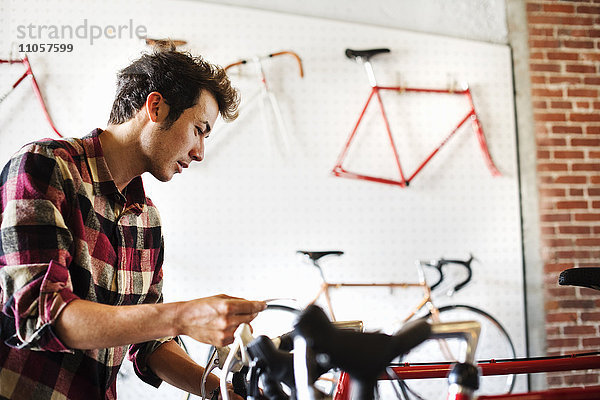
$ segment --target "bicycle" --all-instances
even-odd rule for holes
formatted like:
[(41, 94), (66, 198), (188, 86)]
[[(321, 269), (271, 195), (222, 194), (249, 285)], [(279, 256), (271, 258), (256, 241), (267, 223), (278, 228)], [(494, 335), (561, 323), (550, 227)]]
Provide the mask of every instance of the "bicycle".
[[(396, 86), (380, 86), (377, 82), (370, 59), (378, 54), (390, 53), (390, 49), (384, 48), (377, 49), (361, 50), (346, 49), (345, 53), (347, 57), (363, 65), (365, 69), (371, 89), (370, 93), (357, 121), (343, 148), (332, 170), (334, 176), (400, 186), (405, 189), (416, 176), (447, 143), (463, 125), (470, 121), (477, 137), (486, 164), (492, 176), (501, 176), (491, 157), (480, 121), (474, 106), (472, 95), (468, 86), (460, 90), (448, 89), (436, 89)], [(389, 122), (381, 95), (382, 90), (403, 93), (445, 94), (464, 97), (467, 101), (470, 108), (460, 121), (408, 177), (405, 176)], [(362, 122), (368, 107), (374, 96), (377, 99), (387, 135), (394, 159), (396, 171), (400, 177), (396, 179), (392, 179), (351, 171), (343, 166), (352, 143), (356, 138), (358, 129)]]
[(25, 71), (21, 77), (16, 80), (9, 90), (0, 96), (0, 105), (8, 96), (27, 76), (31, 76), (32, 88), (36, 97), (42, 108), (42, 110), (47, 121), (51, 128), (58, 137), (63, 137), (59, 132), (55, 126), (50, 115), (38, 84), (32, 69), (27, 54), (22, 59), (0, 59), (0, 64), (6, 64), (10, 65), (15, 64), (21, 64), (25, 67)]
[[(421, 289), (422, 297), (401, 321), (402, 324), (415, 319), (422, 318), (435, 322), (470, 320), (478, 321), (482, 327), (481, 344), (476, 355), (478, 359), (494, 358), (513, 358), (517, 355), (513, 342), (505, 328), (490, 314), (476, 307), (463, 304), (454, 304), (437, 307), (432, 298), (432, 290), (440, 288), (447, 276), (444, 271), (451, 266), (464, 268), (466, 276), (462, 281), (452, 286), (450, 290), (454, 293), (464, 288), (472, 278), (471, 262), (475, 259), (471, 256), (468, 260), (447, 259), (443, 258), (431, 261), (418, 261), (416, 265), (419, 278), (418, 282), (353, 283), (343, 282), (329, 282), (326, 278), (320, 263), (325, 257), (344, 255), (343, 251), (309, 251), (299, 250), (319, 272), (321, 283), (320, 289), (308, 304), (316, 304), (323, 296), (325, 307), (332, 321), (336, 321), (330, 289), (359, 288)], [(255, 331), (273, 337), (291, 329), (292, 323), (300, 314), (303, 307), (271, 303), (253, 324)], [(416, 362), (439, 361), (440, 345), (436, 342), (428, 342), (407, 355), (403, 362)], [(489, 377), (482, 380), (483, 393), (510, 393), (515, 386), (515, 375), (509, 375), (505, 377)], [(423, 388), (416, 384), (411, 384), (411, 391), (422, 392), (425, 397), (428, 393), (439, 393), (446, 384), (443, 380), (433, 383), (429, 382)], [(449, 340), (444, 342), (443, 349), (446, 362), (455, 360), (459, 350), (460, 342)], [(429, 285), (423, 268), (429, 268), (439, 276), (436, 282)], [(285, 324), (277, 323), (285, 320)], [(276, 328), (268, 325), (273, 324)]]
[[(440, 393), (446, 395), (448, 400), (471, 400), (478, 392), (480, 375), (561, 371), (600, 368), (600, 353), (508, 360), (482, 364), (474, 358), (480, 335), (480, 325), (474, 321), (463, 321), (444, 323), (428, 323), (421, 319), (409, 323), (394, 335), (369, 332), (347, 331), (333, 325), (319, 307), (312, 305), (303, 312), (291, 333), (284, 335), (286, 344), (279, 338), (272, 340), (264, 336), (246, 339), (243, 349), (246, 359), (248, 381), (246, 387), (248, 399), (273, 399), (284, 400), (290, 398), (301, 400), (322, 398), (322, 394), (313, 385), (320, 374), (332, 367), (338, 367), (343, 371), (332, 400), (373, 400), (376, 382), (382, 380), (448, 378), (448, 390)], [(457, 336), (467, 344), (457, 363), (443, 365), (417, 366), (418, 372), (412, 365), (391, 366), (390, 361), (399, 355), (410, 351), (417, 345), (430, 339), (446, 339)], [(575, 400), (596, 399), (600, 393), (600, 386), (581, 388), (562, 388), (529, 393), (476, 396), (481, 400), (541, 400), (569, 398)], [(220, 376), (222, 385), (226, 382), (228, 369), (224, 369), (225, 375)], [(408, 399), (400, 390), (396, 390), (397, 397)], [(260, 392), (258, 388), (259, 377), (264, 391)], [(406, 372), (405, 368), (413, 368), (413, 372)], [(287, 352), (293, 348), (293, 356)], [(352, 388), (348, 379), (352, 376)], [(228, 358), (235, 358), (230, 352)], [(243, 356), (237, 358), (242, 362)]]

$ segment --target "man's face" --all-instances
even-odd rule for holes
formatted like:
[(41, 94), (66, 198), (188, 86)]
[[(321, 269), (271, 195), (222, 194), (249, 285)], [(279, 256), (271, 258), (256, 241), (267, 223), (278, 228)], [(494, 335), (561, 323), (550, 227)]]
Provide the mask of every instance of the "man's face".
[(185, 110), (175, 122), (167, 129), (160, 126), (156, 126), (149, 137), (143, 142), (143, 147), (146, 158), (146, 170), (161, 181), (169, 181), (175, 173), (181, 173), (183, 169), (188, 167), (192, 161), (201, 161), (204, 157), (204, 142), (213, 128), (219, 112), (217, 103), (213, 95), (207, 91), (201, 91), (197, 104)]

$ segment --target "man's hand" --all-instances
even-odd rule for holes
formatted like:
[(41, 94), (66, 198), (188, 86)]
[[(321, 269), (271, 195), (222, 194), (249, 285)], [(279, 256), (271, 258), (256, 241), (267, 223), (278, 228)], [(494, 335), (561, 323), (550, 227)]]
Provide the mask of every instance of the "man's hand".
[(187, 335), (201, 342), (221, 347), (232, 343), (234, 339), (233, 335), (238, 326), (243, 323), (248, 323), (254, 319), (258, 313), (266, 308), (266, 303), (261, 301), (250, 301), (225, 295), (214, 296), (178, 303), (176, 322), (179, 335)]

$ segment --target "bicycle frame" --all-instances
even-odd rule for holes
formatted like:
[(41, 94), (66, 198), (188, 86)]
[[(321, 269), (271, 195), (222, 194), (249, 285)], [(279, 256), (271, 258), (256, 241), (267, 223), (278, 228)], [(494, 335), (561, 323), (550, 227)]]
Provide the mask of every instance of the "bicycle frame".
[[(600, 355), (596, 353), (593, 355), (587, 354), (575, 354), (559, 357), (547, 357), (504, 360), (486, 360), (478, 361), (477, 364), (482, 376), (517, 374), (594, 369), (600, 368)], [(590, 388), (578, 388), (556, 389), (532, 393), (532, 397), (524, 397), (524, 394), (511, 394), (479, 396), (478, 399), (498, 400), (505, 399), (513, 399), (528, 400), (561, 398), (578, 399), (592, 399), (600, 393), (600, 386)], [(419, 379), (446, 378), (452, 369), (453, 363), (437, 363), (435, 364), (417, 364), (413, 365), (407, 364), (390, 367), (394, 375), (402, 379)], [(350, 377), (342, 371), (333, 400), (350, 400)], [(384, 380), (396, 379), (383, 374), (379, 379)]]
[[(445, 89), (432, 89), (396, 86), (379, 86), (376, 81), (372, 66), (368, 59), (358, 59), (362, 62), (368, 75), (371, 88), (370, 94), (355, 126), (347, 140), (342, 151), (337, 160), (332, 172), (335, 176), (369, 181), (386, 184), (395, 185), (405, 188), (464, 124), (471, 121), (487, 166), (493, 176), (501, 175), (491, 158), (485, 138), (484, 133), (475, 109), (470, 89), (457, 90)], [(392, 133), (380, 92), (385, 91), (443, 94), (465, 96), (468, 100), (470, 107), (469, 111), (451, 131), (410, 175), (406, 177), (401, 164), (397, 148)], [(377, 100), (389, 141), (394, 156), (395, 165), (400, 179), (390, 179), (363, 174), (347, 170), (343, 165), (349, 150), (368, 107), (374, 96)]]
[(416, 263), (419, 273), (419, 282), (400, 282), (378, 283), (335, 283), (326, 281), (320, 268), (321, 276), (323, 281), (319, 290), (316, 295), (308, 304), (315, 304), (322, 295), (325, 297), (328, 311), (333, 321), (336, 321), (330, 294), (330, 288), (336, 289), (345, 287), (350, 288), (366, 288), (370, 287), (381, 288), (383, 287), (392, 289), (397, 288), (405, 289), (410, 288), (421, 288), (423, 291), (423, 297), (416, 306), (414, 306), (409, 315), (402, 320), (403, 324), (409, 320), (426, 305), (431, 313), (434, 321), (438, 322), (438, 313), (437, 308), (432, 302), (430, 286), (426, 283), (425, 275), (423, 269), (423, 261)]
[(32, 87), (36, 97), (40, 104), (45, 117), (53, 131), (60, 137), (63, 137), (56, 128), (52, 120), (48, 111), (40, 89), (34, 74), (33, 72), (28, 58), (26, 54), (22, 59), (7, 59), (9, 60), (0, 59), (0, 64), (23, 64), (26, 70), (23, 74), (12, 86), (7, 92), (0, 96), (0, 103), (2, 103), (6, 98), (27, 76), (31, 76)]
[(243, 59), (228, 65), (224, 68), (226, 71), (234, 67), (249, 64), (254, 66), (255, 73), (260, 82), (260, 88), (250, 96), (244, 107), (240, 109), (240, 114), (245, 114), (245, 110), (249, 108), (255, 100), (262, 99), (261, 106), (261, 115), (262, 123), (266, 130), (268, 118), (265, 102), (268, 102), (270, 106), (282, 136), (283, 144), (286, 151), (290, 151), (290, 145), (287, 139), (288, 131), (285, 125), (279, 104), (275, 95), (270, 89), (268, 85), (263, 63), (267, 60), (282, 55), (290, 55), (294, 57), (298, 63), (300, 77), (304, 78), (304, 72), (302, 62), (299, 56), (295, 52), (289, 51), (282, 51), (262, 56), (256, 56), (250, 59)]

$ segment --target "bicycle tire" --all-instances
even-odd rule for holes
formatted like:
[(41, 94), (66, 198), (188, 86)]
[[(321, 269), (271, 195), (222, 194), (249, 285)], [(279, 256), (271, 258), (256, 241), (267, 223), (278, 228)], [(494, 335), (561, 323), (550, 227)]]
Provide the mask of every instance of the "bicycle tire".
[[(473, 306), (461, 304), (455, 304), (438, 308), (441, 321), (476, 320), (483, 324), (475, 359), (480, 360), (515, 358), (516, 354), (513, 342), (503, 325), (495, 318), (485, 311)], [(446, 379), (427, 379), (423, 380), (413, 380), (409, 382), (403, 381), (408, 390), (425, 399), (431, 399), (440, 398), (439, 393), (447, 393), (447, 384)], [(440, 345), (435, 341), (428, 341), (414, 349), (402, 358), (401, 362), (417, 363), (440, 362), (456, 361), (445, 359), (440, 360)], [(487, 394), (504, 394), (509, 393), (513, 390), (515, 383), (515, 374), (501, 376), (490, 376), (480, 377), (480, 389), (476, 392), (480, 395)], [(460, 340), (445, 340), (452, 349), (460, 345)], [(421, 318), (431, 320), (431, 312)]]

